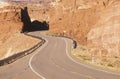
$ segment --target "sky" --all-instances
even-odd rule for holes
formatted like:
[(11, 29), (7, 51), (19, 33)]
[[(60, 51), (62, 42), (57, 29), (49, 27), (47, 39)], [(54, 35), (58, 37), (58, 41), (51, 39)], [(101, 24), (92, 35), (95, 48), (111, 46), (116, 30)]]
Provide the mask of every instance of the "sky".
[[(11, 1), (29, 1), (29, 0), (11, 0)], [(44, 1), (44, 0), (36, 0), (36, 1)], [(7, 0), (0, 0), (0, 1), (7, 1)], [(35, 0), (30, 0), (30, 1), (35, 1)], [(9, 0), (8, 1), (9, 1)]]
[(0, 2), (3, 1), (56, 1), (54, 0), (0, 0)]

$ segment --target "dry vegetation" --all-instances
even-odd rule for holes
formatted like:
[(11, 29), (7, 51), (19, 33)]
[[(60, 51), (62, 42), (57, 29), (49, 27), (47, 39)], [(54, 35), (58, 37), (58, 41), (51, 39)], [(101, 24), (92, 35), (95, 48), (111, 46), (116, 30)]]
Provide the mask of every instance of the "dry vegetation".
[(120, 71), (120, 57), (118, 56), (110, 56), (102, 55), (104, 56), (96, 55), (92, 55), (88, 54), (88, 51), (86, 47), (80, 46), (78, 47), (76, 48), (78, 49), (72, 49), (72, 55), (79, 59), (79, 60), (90, 64), (104, 68), (115, 70)]

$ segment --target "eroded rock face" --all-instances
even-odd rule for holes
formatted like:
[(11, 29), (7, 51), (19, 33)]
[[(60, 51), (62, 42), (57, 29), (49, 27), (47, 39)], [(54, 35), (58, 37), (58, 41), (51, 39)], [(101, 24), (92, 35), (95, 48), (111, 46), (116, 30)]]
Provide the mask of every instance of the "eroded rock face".
[[(99, 16), (99, 12), (96, 10), (100, 10), (98, 9), (94, 8), (98, 6), (93, 4), (92, 4), (88, 2), (87, 6), (86, 4), (82, 4), (87, 2), (83, 1), (84, 0), (76, 0), (76, 2), (75, 2), (72, 0), (65, 0), (61, 2), (56, 4), (55, 6), (54, 4), (50, 11), (50, 29), (51, 27), (50, 31), (55, 32), (57, 32), (63, 34), (64, 31), (66, 31), (65, 35), (72, 37), (78, 41), (78, 42), (82, 44), (86, 44), (86, 36), (89, 31), (98, 20), (100, 18)], [(92, 20), (93, 18), (94, 20), (94, 21)]]
[[(50, 31), (56, 33), (64, 34), (66, 35), (74, 38), (81, 44), (87, 45), (90, 54), (101, 55), (113, 55), (120, 56), (120, 31), (119, 33), (120, 27), (120, 1), (118, 0), (73, 0), (61, 0), (60, 2), (54, 3), (53, 7), (50, 14), (51, 14), (50, 21)], [(65, 30), (65, 34), (64, 32)]]
[[(0, 30), (1, 33), (8, 32), (20, 32), (22, 28), (23, 24), (21, 21), (21, 13), (20, 15), (21, 11), (21, 8), (17, 8), (13, 6), (7, 6), (9, 7), (0, 8), (0, 25), (1, 27), (0, 28), (1, 32)], [(7, 28), (6, 29), (6, 30), (3, 29)]]
[(6, 6), (8, 6), (10, 5), (6, 2), (0, 1), (0, 8), (2, 8)]
[(39, 42), (41, 41), (39, 40), (31, 37), (25, 36), (26, 35), (19, 33), (21, 32), (23, 27), (23, 23), (21, 19), (21, 8), (16, 6), (8, 5), (10, 6), (5, 6), (1, 8), (0, 9), (0, 59), (3, 59), (12, 55), (28, 49), (35, 45)]
[[(56, 0), (55, 2), (49, 3), (40, 4), (38, 3), (30, 4), (32, 3), (26, 4), (27, 3), (21, 4), (16, 3), (18, 4), (15, 6), (19, 5), (26, 6), (28, 7), (28, 11), (31, 18), (31, 21), (37, 20), (40, 21), (49, 21), (50, 27), (50, 32), (54, 33), (63, 34), (72, 37), (78, 41), (78, 43), (85, 45), (88, 47), (89, 51), (90, 54), (107, 55), (116, 55), (120, 56), (120, 32), (119, 34), (120, 26), (120, 1), (118, 0)], [(6, 30), (7, 29), (5, 33), (6, 33), (13, 29), (12, 28), (17, 29), (13, 31), (16, 32), (20, 32), (20, 31), (22, 27), (22, 23), (20, 18), (19, 8), (10, 7), (14, 10), (13, 11), (8, 13), (7, 11), (9, 11), (9, 8), (4, 9), (4, 12), (3, 14), (1, 9), (0, 12), (0, 21), (2, 22), (0, 26), (5, 26)], [(4, 28), (0, 28), (1, 31)], [(7, 26), (8, 24), (6, 23), (9, 23), (9, 26)], [(11, 26), (13, 27), (8, 27)]]
[[(93, 53), (94, 53), (96, 52), (94, 51), (98, 51), (96, 53), (100, 53), (103, 55), (114, 56), (120, 56), (120, 8), (119, 4), (120, 6), (120, 0), (118, 3), (117, 1), (107, 7), (101, 14), (101, 17), (94, 27), (95, 28), (92, 28), (88, 34), (87, 38), (89, 39), (87, 39), (88, 43), (88, 47), (90, 48), (90, 52)], [(91, 51), (92, 49), (92, 52)]]
[[(10, 41), (10, 37), (11, 38), (13, 34), (20, 33), (21, 29), (22, 29), (23, 23), (21, 21), (20, 9), (13, 7), (15, 6), (10, 7), (12, 6), (8, 6), (0, 8), (0, 50), (1, 48), (0, 53), (0, 58), (3, 58), (7, 52), (7, 49), (8, 51), (9, 47), (8, 48), (9, 44), (12, 44), (12, 41)], [(5, 43), (8, 41), (9, 39), (9, 43)]]

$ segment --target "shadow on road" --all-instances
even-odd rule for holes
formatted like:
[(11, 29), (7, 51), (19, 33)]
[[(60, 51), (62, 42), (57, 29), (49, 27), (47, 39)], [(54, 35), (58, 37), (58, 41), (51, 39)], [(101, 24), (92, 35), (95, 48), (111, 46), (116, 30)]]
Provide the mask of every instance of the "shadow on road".
[(30, 17), (28, 13), (28, 8), (26, 7), (23, 9), (21, 9), (21, 20), (23, 23), (22, 33), (23, 32), (29, 32), (36, 31), (45, 30), (49, 30), (49, 24), (45, 21), (41, 22), (37, 20), (34, 20), (32, 23)]

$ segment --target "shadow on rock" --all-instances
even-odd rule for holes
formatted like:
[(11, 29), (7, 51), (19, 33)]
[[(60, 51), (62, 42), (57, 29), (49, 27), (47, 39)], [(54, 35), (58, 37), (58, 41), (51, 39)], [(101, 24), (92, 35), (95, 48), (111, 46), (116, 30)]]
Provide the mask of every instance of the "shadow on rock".
[(40, 22), (38, 20), (34, 20), (31, 24), (32, 29), (31, 27), (30, 31), (34, 31), (45, 30), (49, 30), (49, 26), (47, 22), (46, 21)]
[(23, 32), (29, 32), (36, 31), (49, 30), (49, 24), (45, 21), (41, 22), (37, 20), (34, 20), (32, 23), (30, 17), (28, 13), (28, 8), (26, 7), (23, 9), (21, 9), (21, 20), (23, 23), (22, 33)]

